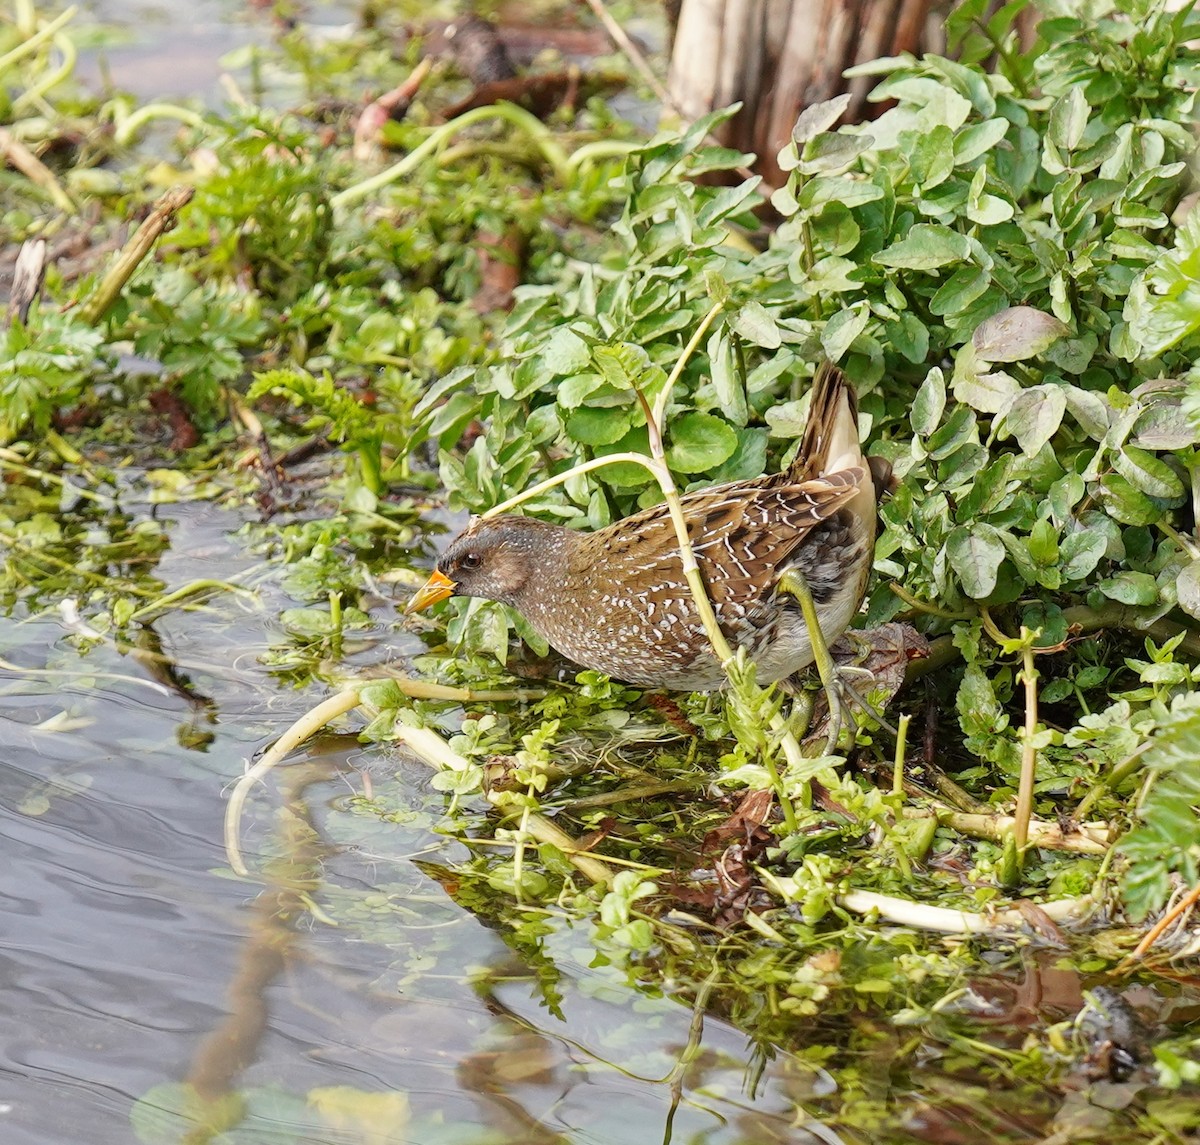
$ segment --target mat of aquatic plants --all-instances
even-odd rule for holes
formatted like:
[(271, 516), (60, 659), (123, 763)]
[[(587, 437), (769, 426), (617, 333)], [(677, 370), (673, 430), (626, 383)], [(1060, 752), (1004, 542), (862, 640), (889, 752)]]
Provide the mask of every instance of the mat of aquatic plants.
[[(642, 90), (641, 62), (616, 50), (590, 12), (539, 6), (537, 24), (410, 4), (318, 29), (303, 10), (263, 14), (252, 46), (230, 61), (220, 104), (88, 92), (71, 74), (78, 49), (104, 40), (75, 13), (19, 4), (0, 23), (0, 264), (10, 301), (0, 344), (1, 717), (12, 730), (4, 824), (14, 854), (4, 947), (41, 989), (16, 987), (5, 1113), (18, 1141), (645, 1142), (1190, 1141), (1200, 1129), (1196, 903), (1200, 900), (1200, 549), (1195, 508), (1200, 434), (1200, 222), (1192, 174), (1200, 17), (1153, 0), (965, 1), (949, 15), (947, 56), (879, 60), (850, 78), (873, 85), (871, 118), (845, 125), (841, 97), (805, 109), (779, 159), (787, 183), (769, 188), (718, 137), (733, 108), (682, 125)], [(399, 617), (444, 542), (468, 517), (526, 493), (521, 510), (591, 529), (681, 492), (785, 466), (805, 424), (807, 385), (821, 357), (841, 363), (859, 392), (864, 436), (895, 468), (853, 657), (869, 706), (831, 733), (820, 680), (786, 697), (736, 662), (720, 695), (647, 693), (558, 661), (518, 616), (491, 602), (451, 600), (428, 619)]]

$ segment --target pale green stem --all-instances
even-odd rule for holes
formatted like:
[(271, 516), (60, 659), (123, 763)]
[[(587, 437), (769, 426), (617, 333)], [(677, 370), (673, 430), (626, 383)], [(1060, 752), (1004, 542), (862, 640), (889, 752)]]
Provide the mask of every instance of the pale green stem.
[(130, 622), (139, 622), (160, 615), (179, 603), (198, 594), (216, 591), (225, 591), (250, 596), (254, 596), (248, 590), (228, 582), (212, 579), (199, 579), (185, 585), (167, 595), (150, 602), (132, 613), (129, 618)]
[(672, 391), (688, 361), (696, 349), (711, 324), (723, 309), (723, 303), (716, 303), (710, 308), (684, 349), (661, 392), (656, 398), (652, 414), (653, 424), (661, 431), (667, 405)]
[(588, 164), (605, 160), (622, 158), (645, 146), (643, 142), (599, 140), (580, 146), (567, 157), (567, 168), (573, 173)]
[(841, 727), (841, 703), (838, 691), (837, 669), (824, 638), (813, 598), (807, 582), (798, 569), (790, 569), (780, 579), (780, 591), (790, 592), (799, 602), (809, 636), (815, 664), (829, 701), (829, 733), (824, 754), (831, 755), (836, 753)]
[(202, 115), (190, 109), (167, 103), (151, 103), (142, 106), (119, 121), (114, 132), (114, 141), (123, 147), (129, 145), (139, 130), (151, 121), (158, 119), (173, 119), (193, 128), (200, 128), (205, 123)]
[(1024, 685), (1025, 697), (1025, 720), (1022, 739), (1022, 758), (1017, 801), (1014, 816), (1014, 839), (1020, 855), (1027, 844), (1032, 811), (1037, 759), (1034, 737), (1036, 733), (1038, 711), (1037, 672), (1034, 666), (1034, 652), (1028, 628), (1022, 626), (1021, 634), (1027, 645), (1022, 650), (1022, 669), (1020, 677)]
[(1165, 522), (1160, 521), (1156, 524), (1159, 529), (1174, 541), (1187, 555), (1192, 561), (1200, 559), (1200, 547), (1193, 541)]
[(402, 160), (376, 175), (344, 190), (330, 198), (331, 205), (336, 210), (354, 203), (410, 173), (460, 131), (476, 123), (493, 119), (505, 120), (527, 132), (538, 146), (560, 180), (565, 182), (570, 173), (569, 160), (551, 133), (541, 121), (515, 104), (499, 103), (469, 111), (434, 130), (425, 140)]
[(973, 619), (977, 614), (973, 612), (948, 610), (919, 599), (902, 586), (894, 582), (889, 582), (888, 587), (892, 593), (898, 597), (914, 610), (943, 619), (952, 620), (966, 620)]
[(0, 74), (7, 70), (11, 65), (34, 52), (50, 39), (78, 13), (78, 6), (71, 6), (27, 39), (0, 57)]
[(897, 796), (903, 796), (904, 773), (907, 739), (907, 735), (911, 717), (907, 712), (899, 716), (893, 771), (893, 794)]
[(63, 56), (63, 62), (58, 68), (39, 79), (35, 85), (24, 92), (13, 101), (13, 112), (19, 112), (28, 104), (39, 100), (49, 91), (70, 77), (74, 70), (77, 59), (77, 50), (73, 41), (65, 35), (55, 35), (53, 42)]
[(630, 452), (622, 452), (607, 455), (579, 464), (564, 472), (546, 479), (484, 512), (481, 517), (485, 519), (504, 513), (547, 491), (565, 483), (574, 477), (618, 462), (628, 462), (641, 465), (657, 477), (657, 468), (651, 459), (642, 454)]

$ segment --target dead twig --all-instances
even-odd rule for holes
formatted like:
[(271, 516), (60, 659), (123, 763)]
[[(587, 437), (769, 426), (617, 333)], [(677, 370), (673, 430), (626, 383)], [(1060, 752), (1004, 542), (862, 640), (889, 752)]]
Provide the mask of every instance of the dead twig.
[(8, 325), (15, 320), (25, 323), (34, 300), (40, 293), (46, 265), (46, 243), (44, 239), (29, 239), (23, 243), (14, 265), (13, 280), (8, 309)]
[(0, 128), (0, 161), (5, 161), (48, 194), (56, 206), (66, 214), (74, 215), (77, 211), (77, 206), (61, 185), (52, 171), (24, 144), (4, 128)]
[(192, 200), (194, 188), (178, 186), (167, 191), (155, 204), (150, 214), (128, 242), (89, 299), (80, 310), (81, 319), (92, 325), (98, 324), (117, 300), (125, 284), (162, 235), (174, 226), (178, 212)]

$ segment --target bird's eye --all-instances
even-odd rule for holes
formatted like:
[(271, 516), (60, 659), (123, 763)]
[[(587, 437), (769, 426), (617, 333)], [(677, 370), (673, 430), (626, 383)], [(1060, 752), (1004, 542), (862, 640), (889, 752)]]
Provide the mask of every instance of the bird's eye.
[(462, 568), (470, 570), (478, 568), (482, 562), (482, 558), (478, 552), (469, 551), (461, 557), (459, 563)]

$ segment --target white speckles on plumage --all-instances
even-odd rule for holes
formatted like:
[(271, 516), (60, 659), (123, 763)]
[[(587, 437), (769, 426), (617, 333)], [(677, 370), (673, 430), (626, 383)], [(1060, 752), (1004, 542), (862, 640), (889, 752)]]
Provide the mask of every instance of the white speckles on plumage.
[[(697, 561), (721, 627), (732, 645), (745, 647), (757, 664), (760, 681), (779, 680), (807, 666), (813, 658), (807, 630), (795, 599), (775, 591), (783, 571), (800, 570), (813, 592), (823, 632), (831, 640), (843, 631), (861, 604), (868, 578), (875, 531), (875, 492), (870, 470), (858, 444), (853, 399), (838, 371), (828, 370), (815, 385), (808, 426), (796, 462), (783, 473), (694, 492), (681, 499)], [(725, 682), (699, 619), (684, 574), (672, 523), (665, 506), (656, 506), (589, 535), (528, 518), (509, 516), (474, 522), (447, 549), (438, 567), (462, 595), (483, 596), (514, 605), (553, 647), (574, 661), (637, 685), (707, 691)]]

